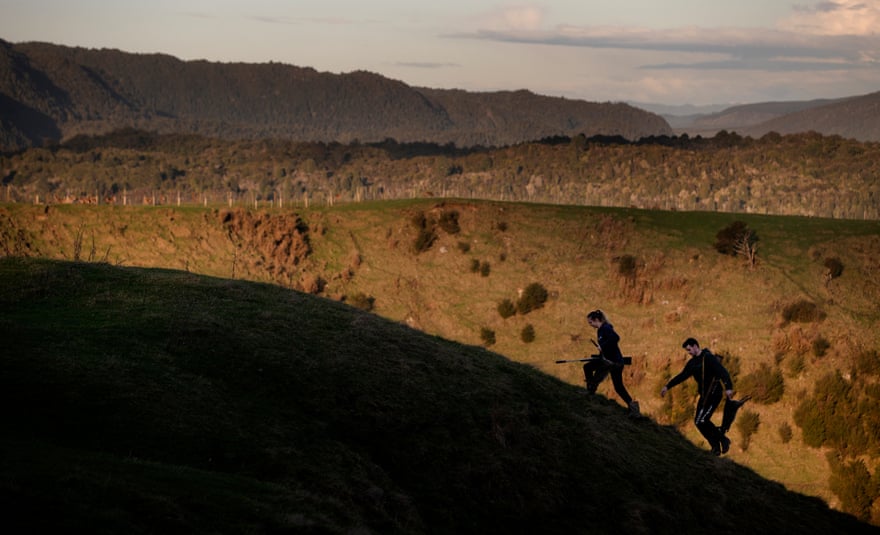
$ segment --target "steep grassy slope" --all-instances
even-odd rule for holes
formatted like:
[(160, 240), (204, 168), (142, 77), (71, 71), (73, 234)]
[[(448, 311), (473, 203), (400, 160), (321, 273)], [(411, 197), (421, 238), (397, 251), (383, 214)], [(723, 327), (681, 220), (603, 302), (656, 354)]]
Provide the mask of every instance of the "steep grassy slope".
[[(730, 458), (792, 489), (840, 505), (830, 490), (826, 451), (805, 446), (791, 415), (821, 377), (832, 371), (850, 372), (855, 355), (880, 347), (880, 279), (880, 223), (735, 214), (670, 212), (495, 203), (416, 200), (278, 212), (132, 207), (32, 207), (16, 205), (0, 208), (0, 249), (12, 254), (64, 259), (103, 259), (112, 265), (169, 267), (219, 277), (270, 282), (356, 304), (358, 296), (372, 298), (374, 314), (462, 344), (482, 345), (481, 330), (493, 330), (496, 341), (489, 349), (573, 385), (583, 385), (579, 365), (552, 363), (559, 358), (579, 358), (594, 351), (589, 339), (596, 335), (583, 320), (588, 309), (603, 308), (622, 337), (622, 350), (635, 358), (624, 379), (646, 414), (661, 424), (679, 423), (657, 394), (663, 382), (685, 362), (681, 340), (694, 335), (706, 346), (739, 359), (741, 377), (767, 365), (784, 372), (784, 396), (775, 404), (750, 406), (762, 422), (748, 442), (734, 429)], [(716, 233), (734, 220), (744, 220), (758, 235), (758, 263), (752, 270), (739, 258), (720, 255), (713, 247)], [(496, 310), (500, 300), (516, 300), (519, 291), (535, 281), (546, 287), (550, 297), (542, 309), (504, 319)], [(452, 212), (458, 214), (458, 233), (433, 225), (437, 237), (428, 250), (415, 253), (417, 215), (435, 221)], [(825, 315), (820, 321), (794, 322), (784, 320), (785, 308), (801, 300), (816, 304)], [(838, 257), (844, 266), (841, 276), (826, 280), (825, 260)], [(687, 419), (680, 431), (700, 449), (706, 446)], [(536, 335), (532, 343), (522, 341), (521, 331), (531, 324)], [(787, 424), (795, 430), (792, 441), (782, 440), (779, 429)], [(812, 348), (821, 339), (831, 346), (819, 357)], [(635, 270), (621, 272), (623, 257), (633, 258)], [(617, 401), (608, 384), (599, 391)], [(474, 262), (489, 269), (473, 271)]]
[(264, 284), (201, 276), (181, 271), (113, 267), (109, 265), (8, 258), (0, 260), (0, 337), (3, 341), (0, 377), (4, 430), (0, 443), (0, 495), (5, 506), (4, 526), (15, 531), (64, 530), (97, 533), (262, 533), (287, 531), (309, 533), (484, 533), (488, 532), (599, 533), (647, 533), (718, 532), (868, 533), (877, 530), (829, 509), (818, 500), (789, 492), (730, 460), (712, 457), (671, 429), (648, 420), (630, 421), (621, 407), (601, 397), (586, 398), (578, 388), (481, 348), (448, 341), (333, 301)]

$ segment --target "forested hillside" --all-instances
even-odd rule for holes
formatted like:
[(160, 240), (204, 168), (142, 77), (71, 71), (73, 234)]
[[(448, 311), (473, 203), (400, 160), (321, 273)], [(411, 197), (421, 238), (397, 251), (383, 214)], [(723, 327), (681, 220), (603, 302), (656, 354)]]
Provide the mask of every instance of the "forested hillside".
[(502, 146), (552, 135), (620, 135), (630, 139), (671, 133), (669, 126), (660, 116), (624, 104), (594, 103), (542, 96), (525, 91), (477, 94), (460, 91), (418, 89), (373, 73), (361, 71), (338, 75), (280, 63), (254, 64), (185, 61), (163, 54), (133, 54), (117, 50), (72, 48), (44, 43), (11, 44), (0, 39), (0, 151), (42, 145), (80, 134), (100, 134), (128, 126), (168, 133), (188, 133), (228, 139), (278, 138), (299, 141), (341, 142), (394, 140), (445, 144)]
[(302, 143), (274, 140), (238, 142), (192, 136), (166, 135), (126, 129), (103, 137), (79, 136), (63, 144), (0, 156), (1, 199), (14, 202), (149, 204), (206, 204), (289, 205), (435, 196), (609, 206), (815, 216), (857, 219), (880, 219), (880, 145), (815, 134), (781, 135), (771, 133), (756, 140), (724, 131), (711, 138), (662, 136), (630, 142), (621, 137), (557, 137), (500, 148), (458, 148), (426, 143), (399, 143), (393, 140), (372, 144)]

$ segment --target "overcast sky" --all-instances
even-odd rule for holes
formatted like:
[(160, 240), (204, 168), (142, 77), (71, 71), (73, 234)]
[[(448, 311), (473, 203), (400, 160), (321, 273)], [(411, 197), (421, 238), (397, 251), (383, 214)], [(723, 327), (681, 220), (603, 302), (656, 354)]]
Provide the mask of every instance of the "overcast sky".
[(273, 61), (335, 73), (366, 70), (416, 86), (484, 91), (527, 89), (540, 94), (588, 100), (701, 105), (844, 97), (880, 91), (880, 0), (845, 0), (818, 2), (809, 0), (559, 0), (513, 2), (474, 0), (321, 0), (0, 0), (0, 38), (14, 43), (37, 41), (91, 48), (113, 48), (129, 52), (169, 54), (183, 60), (262, 63)]

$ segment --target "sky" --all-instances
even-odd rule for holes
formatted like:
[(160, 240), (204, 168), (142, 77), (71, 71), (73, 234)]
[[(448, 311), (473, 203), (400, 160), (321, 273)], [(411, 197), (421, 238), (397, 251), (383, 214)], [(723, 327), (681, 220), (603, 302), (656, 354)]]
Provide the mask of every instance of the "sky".
[(473, 0), (314, 0), (0, 0), (0, 39), (15, 43), (38, 41), (70, 46), (117, 49), (127, 52), (168, 54), (183, 60), (289, 64), (337, 74), (365, 70), (418, 87), (488, 91), (527, 89), (538, 94), (599, 102), (626, 102), (700, 106), (847, 97), (880, 91), (880, 0), (615, 0), (558, 0), (513, 2)]

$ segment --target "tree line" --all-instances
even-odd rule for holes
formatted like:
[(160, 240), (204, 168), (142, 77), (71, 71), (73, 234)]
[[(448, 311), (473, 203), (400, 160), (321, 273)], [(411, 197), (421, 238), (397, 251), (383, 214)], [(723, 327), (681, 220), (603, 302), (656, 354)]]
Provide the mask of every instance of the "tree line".
[(710, 138), (681, 136), (655, 136), (632, 142), (618, 136), (558, 136), (502, 147), (457, 147), (452, 144), (400, 143), (390, 138), (378, 143), (308, 143), (279, 140), (233, 141), (192, 135), (166, 134), (127, 129), (100, 136), (78, 136), (60, 144), (0, 155), (1, 201), (12, 202), (147, 204), (253, 204), (282, 206), (297, 203), (328, 203), (433, 196), (674, 210), (698, 210), (880, 220), (880, 143), (862, 142), (812, 133), (785, 135), (771, 133), (755, 139), (724, 131)]

